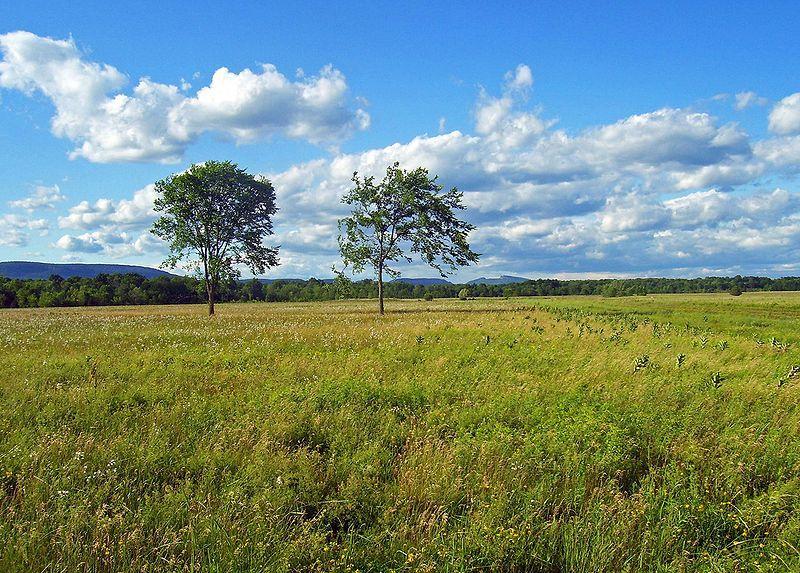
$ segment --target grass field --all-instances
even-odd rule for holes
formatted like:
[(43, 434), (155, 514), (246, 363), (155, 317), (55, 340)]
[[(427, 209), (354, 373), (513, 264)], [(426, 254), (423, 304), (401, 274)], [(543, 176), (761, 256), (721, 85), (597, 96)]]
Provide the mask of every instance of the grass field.
[(741, 295), (673, 295), (604, 299), (592, 297), (457, 301), (389, 301), (386, 317), (376, 317), (373, 301), (308, 304), (240, 304), (219, 306), (217, 318), (209, 321), (202, 306), (0, 311), (0, 572), (145, 571), (523, 571), (558, 572), (679, 571), (800, 571), (800, 367), (800, 306), (800, 293), (748, 293)]

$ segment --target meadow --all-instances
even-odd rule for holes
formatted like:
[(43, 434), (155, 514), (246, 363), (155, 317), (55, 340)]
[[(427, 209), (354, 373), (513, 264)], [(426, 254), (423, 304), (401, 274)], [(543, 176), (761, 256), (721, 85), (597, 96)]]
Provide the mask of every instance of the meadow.
[(693, 571), (800, 571), (800, 293), (747, 293), (739, 297), (722, 294), (411, 301), (387, 300), (388, 315), (377, 317), (374, 301), (224, 304), (210, 320), (201, 305), (0, 311), (0, 572), (342, 571), (521, 571), (542, 572)]

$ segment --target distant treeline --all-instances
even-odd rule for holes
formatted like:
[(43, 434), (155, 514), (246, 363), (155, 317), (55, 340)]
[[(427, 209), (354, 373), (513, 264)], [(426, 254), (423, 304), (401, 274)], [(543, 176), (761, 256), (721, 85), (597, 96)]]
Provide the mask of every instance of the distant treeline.
[[(737, 276), (685, 279), (649, 278), (627, 279), (573, 280), (542, 279), (507, 285), (480, 285), (442, 284), (424, 286), (397, 282), (386, 283), (386, 296), (390, 298), (454, 298), (466, 287), (470, 297), (492, 297), (582, 295), (622, 296), (661, 293), (696, 293), (758, 291), (800, 291), (800, 277), (770, 278), (765, 277)], [(0, 278), (0, 308), (77, 306), (171, 304), (200, 303), (205, 302), (205, 292), (200, 281), (192, 277), (160, 277), (147, 279), (137, 274), (100, 275), (93, 278), (63, 278), (56, 275), (44, 280), (23, 280)], [(338, 279), (332, 282), (313, 279), (308, 280), (244, 281), (227, 281), (220, 292), (220, 301), (268, 301), (272, 302), (317, 301), (351, 298), (374, 298), (377, 294), (377, 284), (371, 280), (352, 282)]]

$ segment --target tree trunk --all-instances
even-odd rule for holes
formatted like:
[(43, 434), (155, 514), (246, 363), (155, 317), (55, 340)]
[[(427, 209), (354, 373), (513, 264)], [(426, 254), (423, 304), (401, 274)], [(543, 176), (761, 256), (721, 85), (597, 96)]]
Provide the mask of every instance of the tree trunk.
[(384, 302), (383, 279), (383, 270), (382, 265), (379, 265), (378, 270), (378, 304), (379, 314), (382, 315), (384, 314)]
[(215, 316), (215, 289), (212, 281), (209, 280), (207, 283), (208, 307), (208, 316)]

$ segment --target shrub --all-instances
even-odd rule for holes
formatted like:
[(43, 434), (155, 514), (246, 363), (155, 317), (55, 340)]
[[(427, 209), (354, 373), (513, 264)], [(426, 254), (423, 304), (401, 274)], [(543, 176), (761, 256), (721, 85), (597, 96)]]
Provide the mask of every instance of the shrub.
[(432, 294), (433, 293), (428, 292), (424, 294), (423, 299), (426, 301), (432, 301), (434, 298)]
[(458, 296), (459, 300), (466, 300), (470, 298), (470, 294), (471, 294), (468, 288), (463, 288), (458, 292)]
[(646, 368), (649, 366), (650, 362), (649, 356), (646, 354), (644, 354), (638, 357), (637, 357), (634, 363), (634, 367), (633, 372), (637, 372)]
[(739, 285), (732, 285), (729, 290), (729, 294), (733, 296), (738, 296), (742, 295), (743, 291)]

